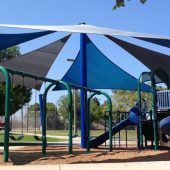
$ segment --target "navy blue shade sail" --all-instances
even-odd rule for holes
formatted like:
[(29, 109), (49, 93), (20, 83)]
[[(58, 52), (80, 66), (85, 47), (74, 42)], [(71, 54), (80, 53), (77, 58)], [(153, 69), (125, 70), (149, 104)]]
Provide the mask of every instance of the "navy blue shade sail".
[[(87, 56), (87, 87), (93, 89), (119, 89), (136, 91), (138, 86), (138, 80), (123, 70), (107, 58), (93, 43), (88, 37), (87, 40), (87, 52), (86, 50)], [(76, 85), (80, 86), (80, 54), (79, 52), (74, 62), (62, 79), (63, 81)], [(142, 84), (142, 90), (147, 92), (150, 91), (150, 87), (146, 84)], [(55, 87), (54, 90), (58, 90), (63, 88), (62, 87)]]
[(133, 37), (135, 38), (149, 42), (159, 45), (170, 48), (170, 40), (168, 39), (162, 39), (152, 38), (138, 37)]
[[(9, 69), (26, 73), (31, 74), (42, 77), (46, 77), (47, 74), (53, 63), (57, 57), (64, 46), (67, 42), (71, 35), (68, 35), (54, 42), (44, 46), (35, 50), (11, 59), (1, 62), (1, 65)], [(26, 78), (27, 77), (24, 78), (25, 86), (32, 88), (36, 88), (39, 89), (42, 83), (42, 81), (37, 81), (36, 83), (34, 79)], [(22, 84), (23, 81), (22, 76), (13, 75), (13, 81), (16, 85), (17, 84), (23, 85)], [(3, 78), (1, 74), (0, 77), (0, 82), (3, 81)]]
[[(161, 53), (148, 49), (133, 44), (116, 38), (111, 36), (105, 36), (109, 39), (121, 47), (137, 59), (152, 71), (153, 71), (157, 69), (163, 69), (168, 75), (170, 78), (170, 55), (168, 55)], [(162, 78), (158, 76), (160, 79)]]
[(56, 32), (54, 31), (43, 31), (39, 32), (28, 33), (12, 34), (0, 34), (0, 50), (3, 50), (12, 46), (20, 44), (34, 39), (50, 34)]

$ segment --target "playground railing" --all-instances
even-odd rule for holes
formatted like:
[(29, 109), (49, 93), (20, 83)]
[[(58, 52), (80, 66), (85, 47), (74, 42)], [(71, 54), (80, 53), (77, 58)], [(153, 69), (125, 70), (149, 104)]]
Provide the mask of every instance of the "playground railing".
[(157, 94), (157, 109), (162, 110), (170, 109), (170, 90), (164, 90), (162, 91), (158, 91)]

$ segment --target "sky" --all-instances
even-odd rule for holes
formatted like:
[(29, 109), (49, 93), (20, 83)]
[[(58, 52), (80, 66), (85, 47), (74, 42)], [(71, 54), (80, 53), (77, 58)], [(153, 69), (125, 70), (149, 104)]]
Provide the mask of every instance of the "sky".
[[(114, 4), (115, 0), (71, 0), (32, 0), (1, 0), (0, 20), (0, 24), (16, 24), (39, 25), (75, 25), (84, 22), (88, 24), (109, 28), (153, 34), (159, 35), (170, 36), (170, 14), (169, 10), (170, 4), (169, 0), (160, 1), (162, 0), (152, 1), (154, 0), (148, 0), (145, 5), (140, 4), (138, 0), (131, 0), (131, 2), (127, 1), (126, 6), (113, 11), (112, 8)], [(137, 78), (141, 72), (149, 70), (145, 66), (136, 60), (135, 58), (119, 47), (101, 36), (97, 35), (90, 35), (91, 38), (96, 45), (110, 60), (129, 73)], [(60, 53), (57, 59), (54, 63), (47, 76), (54, 79), (61, 79), (72, 63), (66, 61), (67, 58), (75, 58), (79, 48), (79, 34), (75, 33)], [(22, 53), (25, 53), (40, 47), (56, 40), (67, 34), (65, 33), (57, 33), (22, 44), (20, 47)], [(170, 49), (138, 40), (134, 40), (131, 38), (126, 38), (118, 37), (120, 38), (144, 47), (167, 54), (170, 54)], [(12, 29), (0, 28), (0, 33), (10, 33), (29, 32), (33, 30)], [(66, 94), (62, 92), (52, 93), (49, 94), (48, 101), (56, 102), (61, 94)], [(33, 103), (34, 99), (31, 102)]]

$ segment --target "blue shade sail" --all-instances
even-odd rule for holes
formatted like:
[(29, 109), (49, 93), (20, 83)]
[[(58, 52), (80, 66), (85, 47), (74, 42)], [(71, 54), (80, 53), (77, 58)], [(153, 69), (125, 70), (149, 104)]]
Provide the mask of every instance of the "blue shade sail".
[(54, 31), (43, 31), (39, 32), (29, 33), (13, 34), (0, 34), (0, 50), (3, 50), (12, 46), (20, 44), (34, 39), (50, 34), (56, 32)]
[[(132, 76), (123, 70), (107, 58), (93, 43), (88, 37), (87, 39), (87, 86), (88, 88), (97, 89), (118, 89), (131, 90), (136, 91), (138, 86), (137, 79)], [(76, 85), (80, 86), (80, 53), (79, 53), (76, 58), (74, 62), (62, 79), (63, 81)], [(142, 85), (142, 90), (145, 91), (150, 91), (150, 87), (145, 84)], [(53, 90), (57, 90), (62, 88), (61, 87), (57, 87)]]

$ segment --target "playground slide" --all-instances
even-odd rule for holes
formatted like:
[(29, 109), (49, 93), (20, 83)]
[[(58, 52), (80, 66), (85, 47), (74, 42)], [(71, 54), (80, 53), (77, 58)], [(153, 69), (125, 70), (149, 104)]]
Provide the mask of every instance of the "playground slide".
[[(133, 107), (130, 111), (130, 112), (127, 118), (114, 127), (112, 129), (112, 134), (114, 135), (120, 131), (120, 130), (124, 128), (128, 125), (134, 125), (138, 124), (138, 115), (139, 111), (137, 107)], [(90, 141), (90, 147), (92, 148), (96, 148), (100, 145), (102, 144), (109, 139), (109, 132), (107, 132), (103, 134)]]
[(170, 131), (170, 116), (169, 116), (165, 118), (160, 121), (160, 128), (164, 135), (162, 135), (162, 139), (165, 143), (169, 141)]

